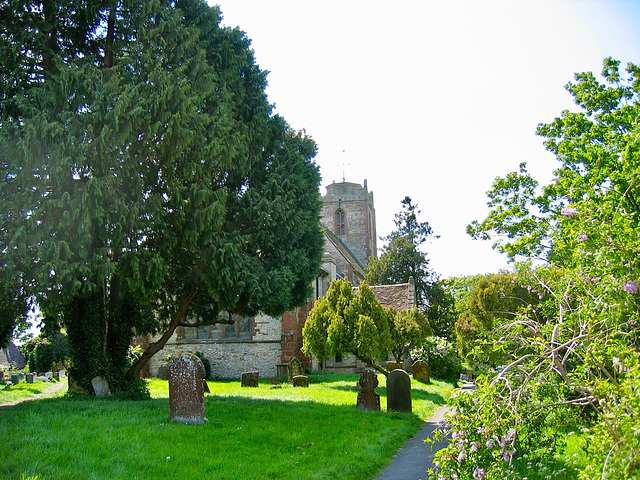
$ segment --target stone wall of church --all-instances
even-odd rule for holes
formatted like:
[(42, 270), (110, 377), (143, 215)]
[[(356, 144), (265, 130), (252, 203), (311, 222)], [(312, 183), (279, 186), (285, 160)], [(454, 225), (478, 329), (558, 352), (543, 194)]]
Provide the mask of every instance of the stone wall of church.
[(178, 339), (176, 334), (168, 341), (164, 348), (151, 359), (150, 366), (150, 376), (157, 376), (161, 365), (165, 364), (168, 355), (183, 352), (203, 352), (204, 356), (210, 361), (212, 369), (212, 378), (238, 379), (244, 371), (258, 371), (261, 378), (276, 377), (277, 366), (281, 361), (281, 352), (282, 318), (275, 318), (263, 315), (254, 318), (251, 339), (225, 340), (192, 340)]

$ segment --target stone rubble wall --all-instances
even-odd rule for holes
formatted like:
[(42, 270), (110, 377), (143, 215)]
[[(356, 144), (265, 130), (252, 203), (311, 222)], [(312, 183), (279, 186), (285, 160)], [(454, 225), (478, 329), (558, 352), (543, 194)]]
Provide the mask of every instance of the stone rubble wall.
[(254, 320), (253, 339), (229, 340), (178, 340), (175, 334), (167, 343), (164, 348), (153, 357), (150, 362), (150, 374), (153, 378), (158, 375), (159, 368), (166, 363), (167, 356), (185, 352), (202, 352), (211, 363), (212, 377), (217, 378), (239, 379), (244, 371), (258, 371), (261, 378), (275, 377), (277, 366), (281, 361), (282, 349), (281, 345), (282, 319), (265, 316), (257, 316)]

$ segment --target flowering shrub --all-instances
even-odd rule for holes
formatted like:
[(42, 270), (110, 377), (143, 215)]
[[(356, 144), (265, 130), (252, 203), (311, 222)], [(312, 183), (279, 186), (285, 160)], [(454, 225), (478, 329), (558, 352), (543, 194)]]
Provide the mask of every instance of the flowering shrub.
[(425, 361), (429, 366), (431, 376), (437, 378), (445, 380), (457, 380), (462, 372), (462, 366), (456, 350), (455, 345), (444, 338), (432, 336), (425, 339), (420, 348), (415, 349), (410, 353), (413, 359), (419, 359)]

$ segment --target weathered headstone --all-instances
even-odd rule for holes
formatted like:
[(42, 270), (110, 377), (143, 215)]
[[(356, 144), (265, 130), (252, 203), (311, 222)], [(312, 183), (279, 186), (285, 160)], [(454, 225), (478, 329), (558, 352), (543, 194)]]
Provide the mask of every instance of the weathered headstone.
[[(102, 377), (96, 375), (91, 381), (94, 392), (97, 397), (102, 397), (111, 395), (110, 389), (107, 381)], [(49, 379), (52, 377), (45, 377)]]
[(32, 384), (34, 381), (34, 375), (30, 373), (28, 373), (27, 375), (26, 373), (25, 379), (26, 383), (28, 383)]
[(53, 372), (53, 378), (54, 380), (58, 380), (60, 379), (59, 372), (60, 371), (57, 371)]
[(158, 379), (167, 380), (168, 378), (168, 368), (166, 364), (161, 364), (158, 368), (157, 374), (156, 375)]
[(25, 375), (23, 372), (21, 372), (17, 375), (19, 375), (19, 379), (21, 382), (24, 381)]
[(391, 361), (387, 361), (386, 363), (386, 367), (389, 372), (390, 372), (397, 369), (403, 369), (403, 365), (401, 362)]
[(201, 361), (196, 355), (188, 353), (180, 353), (172, 357), (168, 364), (170, 411), (170, 421), (179, 423), (200, 425), (206, 423), (204, 399), (205, 370)]
[(416, 360), (412, 366), (412, 372), (413, 378), (419, 381), (424, 382), (430, 382), (430, 370), (428, 365), (425, 361), (421, 360)]
[(293, 377), (305, 374), (304, 366), (300, 360), (296, 357), (294, 357), (289, 364), (287, 373), (289, 382), (293, 382)]
[(308, 376), (302, 375), (297, 375), (293, 377), (292, 382), (293, 386), (296, 387), (309, 387), (309, 380)]
[(47, 378), (53, 378), (53, 372), (49, 371), (47, 372), (45, 372), (44, 376)]
[(404, 370), (397, 369), (388, 374), (387, 381), (387, 410), (389, 411), (412, 412), (411, 385), (411, 380), (409, 376)]
[(241, 387), (259, 387), (259, 371), (252, 371), (250, 372), (243, 372), (241, 375)]
[(10, 376), (10, 380), (13, 386), (19, 384), (20, 380), (19, 375), (16, 373), (11, 373)]
[(60, 378), (64, 377), (66, 374), (65, 370), (59, 370), (59, 372), (58, 373)]
[(276, 375), (279, 379), (280, 378), (288, 377), (288, 374), (289, 364), (285, 363), (281, 364), (277, 364), (276, 367), (277, 370)]
[(374, 390), (378, 385), (377, 375), (372, 369), (368, 369), (360, 375), (359, 385), (362, 389), (358, 394), (357, 399), (357, 408), (361, 410), (374, 411), (380, 411), (380, 395)]

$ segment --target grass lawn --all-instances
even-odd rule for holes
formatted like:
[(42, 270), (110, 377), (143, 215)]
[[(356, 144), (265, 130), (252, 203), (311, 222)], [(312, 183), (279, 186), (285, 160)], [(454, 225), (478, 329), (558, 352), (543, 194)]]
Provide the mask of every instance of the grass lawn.
[[(0, 406), (9, 403), (19, 400), (33, 397), (38, 394), (42, 393), (57, 384), (57, 382), (51, 382), (35, 381), (32, 383), (27, 383), (23, 381), (16, 385), (8, 386), (0, 385)], [(61, 392), (57, 392), (52, 395), (59, 396), (63, 395), (66, 391), (66, 387), (63, 387)], [(60, 380), (66, 384), (66, 377), (64, 380)]]
[(452, 385), (435, 381), (430, 385), (413, 382), (413, 413), (386, 413), (386, 392), (384, 377), (379, 377), (382, 412), (362, 412), (355, 408), (357, 375), (312, 375), (310, 388), (294, 388), (286, 383), (281, 389), (270, 389), (266, 382), (255, 388), (241, 388), (238, 381), (209, 381), (211, 393), (206, 395), (206, 414), (209, 422), (202, 426), (188, 426), (170, 423), (167, 381), (152, 380), (148, 383), (154, 399), (136, 402), (112, 400), (57, 398), (24, 403), (0, 412), (0, 478), (21, 480), (66, 479), (292, 479), (371, 479), (390, 462), (397, 450), (451, 393)]

